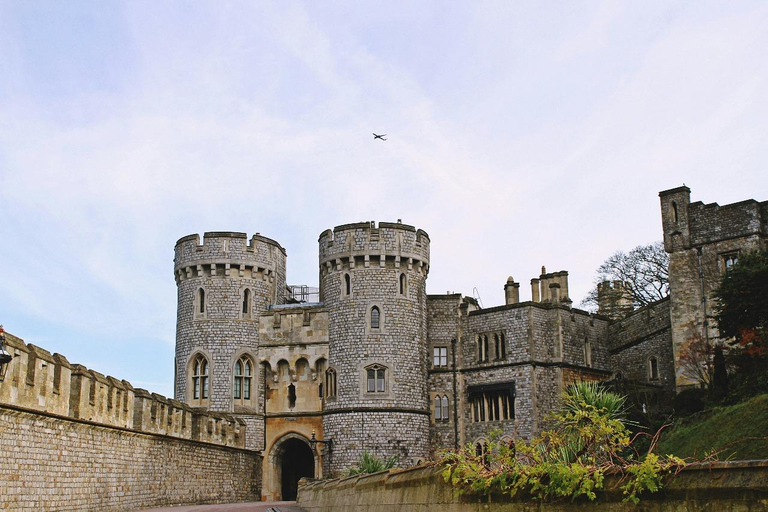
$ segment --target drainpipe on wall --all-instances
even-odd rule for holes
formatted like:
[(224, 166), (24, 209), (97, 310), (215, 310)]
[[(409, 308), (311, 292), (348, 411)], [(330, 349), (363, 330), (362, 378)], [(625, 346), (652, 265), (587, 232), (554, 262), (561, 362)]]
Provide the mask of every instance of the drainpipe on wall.
[(453, 391), (453, 405), (454, 439), (454, 449), (458, 450), (459, 446), (458, 423), (458, 401), (457, 378), (456, 350), (457, 342), (456, 337), (451, 340), (452, 350), (452, 361)]
[(263, 404), (263, 441), (262, 456), (266, 456), (265, 452), (267, 443), (267, 417), (266, 412), (267, 390), (267, 384), (266, 369), (264, 365), (262, 365), (262, 382)]

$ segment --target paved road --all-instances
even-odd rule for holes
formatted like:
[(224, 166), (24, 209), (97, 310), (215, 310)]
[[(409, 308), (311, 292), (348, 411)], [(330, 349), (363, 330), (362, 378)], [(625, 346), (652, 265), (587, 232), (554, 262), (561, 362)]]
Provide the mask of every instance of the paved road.
[(279, 502), (258, 502), (240, 503), (217, 505), (197, 505), (176, 507), (145, 509), (140, 512), (306, 512), (301, 508), (296, 506), (296, 502), (284, 501)]

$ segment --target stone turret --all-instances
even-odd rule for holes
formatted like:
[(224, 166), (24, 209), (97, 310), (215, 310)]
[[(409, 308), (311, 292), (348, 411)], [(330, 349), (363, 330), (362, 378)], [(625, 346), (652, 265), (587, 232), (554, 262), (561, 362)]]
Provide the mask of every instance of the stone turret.
[[(286, 252), (276, 241), (255, 234), (249, 242), (245, 233), (225, 232), (207, 232), (201, 245), (198, 234), (182, 237), (175, 246), (174, 270), (178, 292), (175, 395), (177, 400), (212, 411), (229, 413), (237, 412), (248, 425), (249, 437), (247, 447), (253, 449), (260, 445), (263, 435), (263, 421), (257, 421), (261, 410), (259, 386), (261, 379), (256, 376), (259, 341), (259, 315), (271, 305), (282, 302), (286, 284)], [(238, 381), (238, 389), (233, 389), (235, 368), (237, 364), (244, 378)]]
[(382, 457), (396, 456), (404, 464), (427, 457), (429, 449), (429, 408), (427, 399), (426, 280), (429, 268), (429, 236), (424, 232), (406, 224), (365, 222), (340, 226), (322, 233), (319, 238), (320, 270), (320, 295), (329, 313), (329, 351), (328, 374), (332, 380), (328, 383), (323, 424), (325, 436), (334, 440), (331, 472), (353, 465), (365, 450)]
[(607, 280), (597, 284), (598, 308), (598, 313), (607, 316), (612, 319), (617, 319), (624, 318), (634, 310), (634, 303), (631, 288), (628, 284), (622, 281), (618, 280), (612, 282)]

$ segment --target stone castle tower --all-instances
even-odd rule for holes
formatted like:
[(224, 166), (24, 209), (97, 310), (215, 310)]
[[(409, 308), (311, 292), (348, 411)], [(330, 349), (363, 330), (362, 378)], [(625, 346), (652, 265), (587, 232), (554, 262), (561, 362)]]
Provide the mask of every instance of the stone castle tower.
[(248, 241), (245, 233), (221, 232), (207, 232), (201, 245), (198, 234), (182, 237), (175, 245), (174, 271), (178, 290), (175, 373), (175, 398), (190, 405), (218, 412), (234, 413), (246, 422), (248, 429), (247, 447), (254, 449), (263, 442), (263, 421), (257, 421), (263, 408), (257, 369), (259, 341), (259, 315), (271, 305), (282, 301), (286, 279), (286, 252), (277, 242), (256, 234)]
[(700, 339), (708, 343), (719, 343), (716, 324), (710, 319), (715, 310), (712, 294), (729, 268), (738, 262), (740, 253), (765, 248), (768, 244), (768, 201), (759, 202), (752, 199), (722, 206), (716, 203), (690, 202), (690, 188), (684, 186), (659, 192), (665, 249), (669, 254), (670, 295), (671, 299), (670, 309), (677, 390), (698, 384), (687, 375), (680, 361), (681, 356), (692, 341)]
[(428, 437), (430, 418), (427, 388), (427, 306), (426, 283), (429, 267), (430, 240), (425, 232), (400, 223), (370, 223), (344, 224), (319, 236), (320, 298), (329, 312), (329, 355), (323, 425), (325, 436), (335, 440), (331, 472), (351, 466), (365, 450), (382, 457), (396, 456), (401, 460), (425, 459), (429, 452)]

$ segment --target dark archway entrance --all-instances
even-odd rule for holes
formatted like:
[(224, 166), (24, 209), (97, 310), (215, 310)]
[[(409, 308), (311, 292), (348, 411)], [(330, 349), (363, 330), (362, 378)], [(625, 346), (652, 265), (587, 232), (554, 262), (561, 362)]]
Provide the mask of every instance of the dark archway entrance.
[(303, 477), (314, 478), (314, 458), (311, 450), (307, 443), (299, 439), (293, 438), (286, 440), (281, 448), (282, 455), (280, 459), (281, 477), (281, 495), (283, 500), (288, 501), (296, 500), (298, 487), (298, 481)]

